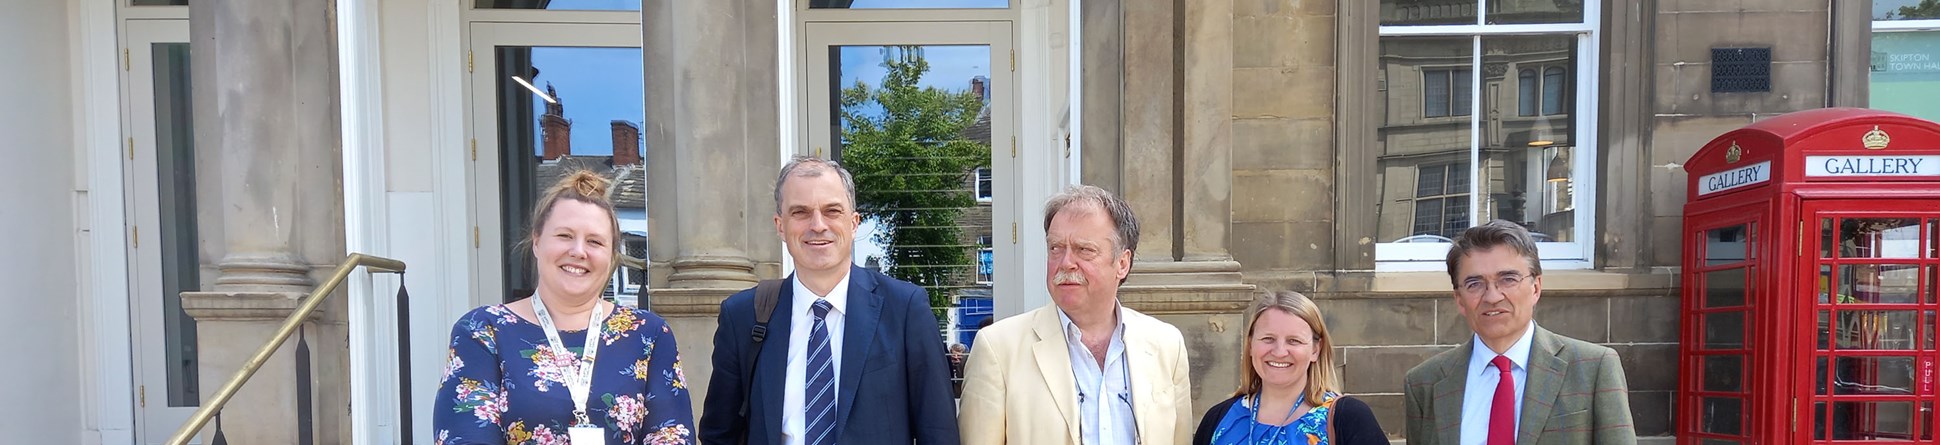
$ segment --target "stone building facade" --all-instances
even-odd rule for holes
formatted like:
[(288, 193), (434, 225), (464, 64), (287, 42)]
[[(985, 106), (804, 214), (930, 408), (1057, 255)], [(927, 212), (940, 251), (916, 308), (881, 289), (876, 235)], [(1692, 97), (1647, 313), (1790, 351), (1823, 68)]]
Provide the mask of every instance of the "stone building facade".
[[(542, 11), (550, 1), (365, 0), (72, 0), (23, 6), (0, 21), (0, 53), (38, 61), (0, 91), (42, 106), (0, 108), (0, 130), (28, 138), (35, 149), (7, 148), (24, 162), (0, 164), (0, 176), (61, 187), (7, 187), (0, 227), (74, 270), (49, 270), (41, 260), (0, 259), (0, 276), (29, 294), (71, 296), (23, 301), (20, 310), (49, 315), (0, 323), (9, 335), (69, 327), (80, 331), (31, 350), (82, 372), (70, 379), (35, 369), (0, 371), (7, 381), (57, 381), (37, 387), (0, 386), (0, 400), (59, 400), (51, 405), (0, 407), (0, 430), (32, 431), (48, 443), (156, 443), (195, 405), (160, 401), (170, 381), (134, 339), (150, 335), (154, 247), (145, 159), (164, 145), (147, 132), (149, 38), (192, 45), (193, 91), (177, 112), (193, 118), (193, 212), (192, 282), (175, 300), (196, 325), (200, 395), (211, 393), (346, 252), (396, 257), (410, 265), (411, 311), (401, 314), (378, 302), (406, 283), (397, 277), (358, 275), (306, 332), (313, 368), (299, 371), (286, 346), (225, 411), (224, 434), (236, 443), (295, 443), (300, 430), (323, 443), (389, 443), (403, 433), (424, 439), (449, 324), (469, 307), (501, 301), (516, 285), (505, 280), (503, 243), (520, 231), (507, 206), (537, 177), (497, 176), (495, 95), (510, 90), (530, 127), (505, 138), (539, 140), (567, 157), (565, 119), (494, 79), (490, 45), (560, 46), (597, 36), (608, 46), (639, 48), (643, 118), (610, 120), (615, 156), (596, 160), (632, 174), (642, 231), (645, 299), (676, 330), (689, 376), (705, 376), (721, 299), (789, 269), (770, 220), (773, 175), (788, 154), (822, 155), (817, 45), (894, 44), (873, 39), (917, 22), (936, 34), (988, 36), (992, 122), (994, 200), (969, 214), (986, 221), (997, 263), (992, 286), (998, 317), (1044, 304), (1040, 202), (1066, 183), (1096, 184), (1128, 198), (1146, 227), (1122, 301), (1184, 330), (1190, 348), (1195, 406), (1201, 410), (1229, 395), (1236, 385), (1243, 308), (1256, 289), (1294, 289), (1317, 298), (1339, 345), (1347, 392), (1367, 400), (1392, 439), (1402, 439), (1402, 374), (1419, 361), (1471, 338), (1451, 299), (1436, 240), (1479, 219), (1510, 218), (1544, 234), (1545, 291), (1535, 320), (1555, 332), (1614, 347), (1622, 356), (1639, 435), (1666, 442), (1683, 407), (1676, 406), (1683, 161), (1715, 135), (1776, 114), (1821, 107), (1868, 105), (1871, 77), (1901, 69), (1871, 46), (1886, 13), (1919, 1), (1503, 0), (1400, 0), (993, 0), (998, 7), (954, 10), (861, 10), (866, 1), (648, 0), (613, 11)], [(1717, 54), (1756, 54), (1770, 55), (1763, 91), (1719, 89)], [(397, 411), (396, 345), (410, 345), (412, 427), (406, 432)], [(290, 384), (301, 375), (316, 396), (300, 407)], [(378, 327), (401, 317), (412, 329), (407, 339)], [(689, 382), (697, 402), (709, 384), (697, 377)]]

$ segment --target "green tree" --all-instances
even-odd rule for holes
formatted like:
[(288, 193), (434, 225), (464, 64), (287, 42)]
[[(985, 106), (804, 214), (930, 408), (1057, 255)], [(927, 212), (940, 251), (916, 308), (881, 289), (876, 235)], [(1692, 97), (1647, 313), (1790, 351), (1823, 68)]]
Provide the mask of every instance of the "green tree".
[(962, 267), (974, 263), (958, 226), (958, 218), (977, 201), (967, 186), (973, 168), (989, 166), (990, 149), (987, 143), (965, 139), (962, 131), (976, 122), (984, 103), (979, 96), (967, 91), (955, 92), (917, 85), (930, 68), (917, 47), (891, 47), (885, 53), (886, 75), (876, 87), (861, 81), (841, 90), (842, 141), (841, 162), (855, 175), (859, 213), (874, 220), (881, 229), (874, 240), (886, 247), (890, 276), (928, 288), (932, 308), (949, 307), (952, 287), (969, 282), (974, 269)]
[(1940, 18), (1940, 0), (1923, 0), (1916, 5), (1902, 6), (1895, 11), (1887, 13), (1885, 19), (1931, 19)]

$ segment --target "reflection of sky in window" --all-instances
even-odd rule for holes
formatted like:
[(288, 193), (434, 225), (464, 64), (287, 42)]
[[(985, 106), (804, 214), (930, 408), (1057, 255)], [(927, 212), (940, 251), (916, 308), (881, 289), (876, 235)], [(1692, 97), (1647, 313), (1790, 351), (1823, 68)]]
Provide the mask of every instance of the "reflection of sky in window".
[[(544, 47), (534, 47), (532, 53), (532, 63), (541, 73), (531, 83), (542, 91), (551, 83), (564, 107), (564, 116), (572, 122), (571, 147), (574, 155), (611, 155), (611, 120), (625, 120), (644, 126), (644, 86), (641, 50), (636, 48)], [(545, 113), (546, 101), (535, 97), (533, 102), (535, 119)], [(535, 155), (543, 154), (543, 132), (534, 132)]]
[[(937, 45), (922, 47), (924, 57), (931, 69), (917, 82), (919, 86), (959, 92), (969, 90), (971, 79), (978, 76), (989, 77), (990, 71), (988, 67), (991, 57), (989, 47), (981, 45), (964, 45), (946, 46)], [(842, 88), (852, 87), (859, 79), (872, 87), (880, 86), (887, 70), (883, 65), (882, 46), (842, 46), (839, 51), (840, 77), (837, 87)], [(881, 116), (881, 106), (872, 102), (863, 105), (862, 114), (872, 116)]]
[[(982, 45), (948, 45), (922, 46), (924, 59), (930, 64), (930, 70), (917, 82), (920, 87), (932, 87), (949, 91), (969, 91), (971, 79), (980, 76), (990, 78), (990, 47)], [(840, 79), (836, 79), (840, 88), (852, 87), (859, 79), (872, 87), (879, 86), (888, 70), (883, 65), (883, 46), (842, 46), (838, 51), (839, 60), (831, 61), (840, 65)], [(873, 240), (881, 227), (872, 219), (867, 219), (856, 232), (857, 241), (854, 245), (853, 260), (857, 266), (865, 265), (868, 257), (886, 258), (886, 248)], [(1002, 4), (1002, 0), (953, 0), (935, 3), (966, 4)], [(862, 111), (865, 115), (880, 116), (883, 109), (876, 103), (867, 103)], [(909, 3), (882, 1), (874, 2), (858, 1), (856, 5), (892, 3)]]
[(920, 8), (929, 9), (952, 8), (1004, 8), (1008, 7), (1009, 0), (856, 0), (851, 4), (850, 9), (888, 9), (892, 8), (913, 9)]

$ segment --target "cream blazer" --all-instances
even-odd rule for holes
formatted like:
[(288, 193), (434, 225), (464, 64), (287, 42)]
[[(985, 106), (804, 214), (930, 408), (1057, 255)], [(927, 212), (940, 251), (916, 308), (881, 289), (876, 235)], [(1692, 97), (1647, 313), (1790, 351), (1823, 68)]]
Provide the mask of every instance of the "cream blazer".
[[(996, 322), (979, 332), (966, 365), (964, 386), (959, 407), (959, 421), (963, 445), (1018, 444), (1079, 444), (1079, 413), (1076, 384), (1066, 342), (1054, 304)], [(1122, 311), (1126, 357), (1131, 370), (1130, 382), (1138, 437), (1147, 445), (1187, 444), (1193, 431), (1188, 359), (1183, 337), (1176, 327), (1125, 307)]]

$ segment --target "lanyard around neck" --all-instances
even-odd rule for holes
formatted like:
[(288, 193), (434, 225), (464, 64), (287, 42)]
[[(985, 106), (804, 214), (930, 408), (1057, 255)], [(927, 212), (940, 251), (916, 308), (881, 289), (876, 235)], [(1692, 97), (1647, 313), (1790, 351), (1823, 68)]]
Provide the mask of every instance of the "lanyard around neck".
[[(596, 301), (594, 309), (590, 311), (582, 354), (573, 361), (573, 366), (563, 370), (564, 386), (567, 387), (575, 407), (575, 426), (591, 425), (586, 409), (595, 359), (597, 354), (603, 327), (599, 318), (599, 305)], [(566, 348), (560, 338), (559, 332), (541, 298), (535, 294), (531, 301), (537, 320), (546, 334), (552, 353), (558, 357), (573, 357), (572, 352)]]

